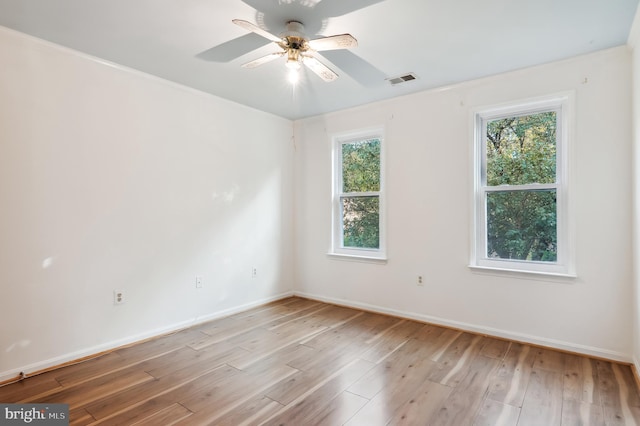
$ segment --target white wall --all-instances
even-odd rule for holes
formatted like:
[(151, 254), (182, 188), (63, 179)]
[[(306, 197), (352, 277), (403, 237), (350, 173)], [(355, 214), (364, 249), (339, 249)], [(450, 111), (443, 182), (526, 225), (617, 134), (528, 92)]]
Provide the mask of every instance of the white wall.
[[(277, 297), (292, 291), (292, 167), (293, 151), (291, 122), (130, 70), (121, 69), (0, 27), (0, 304), (0, 381), (23, 371), (29, 372)], [(123, 289), (128, 302), (114, 307), (113, 289)], [(195, 274), (204, 275), (204, 289), (195, 289)], [(258, 273), (255, 279), (250, 276), (254, 265)]]
[(634, 225), (633, 229), (634, 241), (634, 287), (633, 300), (634, 306), (633, 329), (633, 360), (636, 368), (636, 372), (640, 374), (640, 7), (636, 13), (629, 39), (632, 61), (632, 88), (633, 106), (632, 110), (633, 114), (632, 122), (633, 132), (633, 198), (634, 202), (633, 211)]
[[(630, 54), (625, 46), (611, 50), (383, 102), (296, 122), (296, 288), (301, 294), (507, 337), (610, 358), (630, 361), (632, 328), (631, 181), (631, 103)], [(577, 280), (473, 272), (469, 269), (472, 174), (471, 108), (575, 90), (575, 138), (573, 142), (573, 217), (576, 233)], [(326, 254), (330, 245), (331, 184), (330, 139), (331, 134), (381, 125), (387, 126), (388, 264), (381, 265), (330, 259)], [(426, 276), (425, 287), (416, 286), (417, 274)]]

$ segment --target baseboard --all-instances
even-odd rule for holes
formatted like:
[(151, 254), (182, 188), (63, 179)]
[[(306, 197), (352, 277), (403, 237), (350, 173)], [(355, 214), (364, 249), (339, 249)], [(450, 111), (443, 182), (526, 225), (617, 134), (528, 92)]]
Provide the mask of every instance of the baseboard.
[(640, 360), (637, 355), (633, 357), (632, 369), (634, 377), (636, 381), (637, 386), (640, 388)]
[[(538, 346), (547, 347), (563, 351), (604, 359), (631, 364), (632, 360), (630, 355), (614, 351), (567, 342), (503, 330), (450, 320), (417, 313), (397, 310), (374, 305), (302, 292), (295, 292), (293, 295), (324, 302), (394, 316), (471, 332)], [(636, 358), (635, 367), (637, 373), (640, 364)]]
[(46, 360), (15, 368), (11, 370), (0, 372), (0, 384), (20, 379), (22, 373), (27, 377), (32, 375), (86, 359), (130, 345), (139, 342), (174, 332), (203, 323), (227, 316), (237, 313), (281, 299), (293, 296), (293, 292), (289, 291), (275, 296), (258, 300), (248, 303), (219, 311), (148, 331), (80, 350), (69, 353)]

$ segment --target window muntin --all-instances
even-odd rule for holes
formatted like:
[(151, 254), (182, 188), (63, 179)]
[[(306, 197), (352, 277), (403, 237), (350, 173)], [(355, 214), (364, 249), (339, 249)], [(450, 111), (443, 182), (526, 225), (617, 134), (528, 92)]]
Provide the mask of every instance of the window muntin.
[(543, 273), (572, 274), (568, 234), (566, 192), (567, 96), (534, 103), (478, 112), (475, 117), (476, 129), (476, 175), (475, 242), (472, 266)]
[(383, 200), (383, 187), (382, 162), (383, 156), (381, 131), (343, 138), (334, 138), (334, 203), (333, 236), (332, 253), (361, 257), (384, 258), (384, 235), (382, 223), (384, 205)]

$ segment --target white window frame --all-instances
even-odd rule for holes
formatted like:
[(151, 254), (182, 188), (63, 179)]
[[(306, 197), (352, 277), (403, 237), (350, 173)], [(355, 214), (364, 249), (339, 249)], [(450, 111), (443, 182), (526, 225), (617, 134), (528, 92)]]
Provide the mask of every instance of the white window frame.
[[(575, 268), (572, 226), (570, 222), (569, 183), (569, 162), (572, 131), (572, 115), (573, 93), (565, 93), (543, 98), (493, 107), (480, 108), (473, 111), (474, 147), (474, 202), (472, 249), (470, 264), (471, 268), (487, 269), (501, 271), (575, 277)], [(556, 190), (557, 228), (557, 261), (551, 262), (491, 258), (487, 256), (487, 237), (486, 226), (487, 222), (486, 195), (491, 192), (503, 191), (507, 188), (511, 190)], [(556, 182), (551, 184), (537, 184), (498, 186), (486, 186), (486, 136), (487, 122), (497, 119), (516, 116), (528, 115), (555, 110), (557, 119), (556, 138)]]
[[(386, 263), (386, 219), (385, 174), (385, 148), (384, 127), (334, 135), (332, 140), (332, 237), (329, 255), (341, 259), (347, 259), (378, 263)], [(342, 193), (343, 184), (342, 179), (342, 145), (368, 139), (380, 139), (380, 186), (379, 191), (370, 192)], [(362, 248), (343, 247), (343, 223), (341, 198), (349, 195), (370, 196), (377, 196), (379, 201), (379, 249)]]

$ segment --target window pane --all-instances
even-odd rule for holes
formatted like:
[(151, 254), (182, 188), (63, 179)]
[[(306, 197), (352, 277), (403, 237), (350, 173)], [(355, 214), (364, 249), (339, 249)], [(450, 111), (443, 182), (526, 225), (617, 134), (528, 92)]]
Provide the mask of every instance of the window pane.
[(343, 247), (365, 248), (379, 249), (379, 198), (376, 196), (369, 197), (342, 197), (343, 236)]
[(491, 192), (487, 193), (487, 256), (491, 258), (512, 259), (532, 261), (544, 261), (553, 262), (557, 261), (557, 225), (556, 190), (546, 190), (544, 191), (517, 191)]
[(530, 184), (535, 183), (556, 183), (556, 112), (550, 111), (536, 114), (504, 118), (487, 122), (486, 156), (487, 160), (486, 181), (488, 186)]
[(342, 168), (343, 192), (371, 192), (380, 190), (380, 139), (365, 140), (342, 144)]

